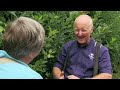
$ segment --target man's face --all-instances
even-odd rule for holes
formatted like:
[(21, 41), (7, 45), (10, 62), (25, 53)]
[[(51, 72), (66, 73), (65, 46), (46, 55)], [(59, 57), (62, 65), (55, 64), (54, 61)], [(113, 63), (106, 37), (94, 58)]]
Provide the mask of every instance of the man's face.
[(82, 45), (85, 45), (89, 42), (91, 33), (93, 32), (93, 28), (87, 23), (81, 23), (77, 22), (79, 23), (76, 22), (74, 25), (74, 33), (78, 42)]

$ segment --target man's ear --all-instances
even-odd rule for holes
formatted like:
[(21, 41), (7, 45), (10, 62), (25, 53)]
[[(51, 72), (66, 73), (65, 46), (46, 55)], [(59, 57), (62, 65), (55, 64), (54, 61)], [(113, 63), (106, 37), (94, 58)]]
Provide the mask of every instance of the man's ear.
[(94, 29), (94, 26), (93, 28), (92, 26), (90, 34), (91, 33), (92, 33)]

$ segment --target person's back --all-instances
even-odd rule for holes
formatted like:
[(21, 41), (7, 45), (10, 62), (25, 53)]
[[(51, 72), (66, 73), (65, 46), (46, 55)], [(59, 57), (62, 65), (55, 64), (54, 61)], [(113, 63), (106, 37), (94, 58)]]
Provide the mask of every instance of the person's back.
[(5, 51), (1, 50), (0, 51), (0, 57), (3, 57), (1, 58), (0, 59), (0, 79), (43, 79), (42, 76), (30, 68), (28, 65), (21, 61), (13, 58), (6, 53)]
[(22, 17), (18, 18), (7, 26), (3, 35), (4, 45), (4, 46), (3, 50), (0, 50), (0, 79), (43, 79), (41, 75), (29, 67), (28, 65), (40, 52), (43, 46), (45, 34), (44, 29), (38, 22), (32, 19), (25, 17)]

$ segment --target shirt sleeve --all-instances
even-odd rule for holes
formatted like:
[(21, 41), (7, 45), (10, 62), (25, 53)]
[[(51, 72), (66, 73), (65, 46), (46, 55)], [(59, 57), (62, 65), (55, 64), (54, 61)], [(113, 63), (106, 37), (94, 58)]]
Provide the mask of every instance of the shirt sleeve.
[(107, 73), (112, 74), (112, 66), (111, 65), (109, 52), (107, 48), (103, 46), (102, 45), (101, 49), (102, 47), (101, 52), (100, 56), (101, 54), (99, 61), (99, 73)]
[(66, 56), (66, 52), (65, 45), (64, 45), (61, 50), (54, 65), (54, 67), (58, 67), (61, 71), (63, 68), (64, 63)]

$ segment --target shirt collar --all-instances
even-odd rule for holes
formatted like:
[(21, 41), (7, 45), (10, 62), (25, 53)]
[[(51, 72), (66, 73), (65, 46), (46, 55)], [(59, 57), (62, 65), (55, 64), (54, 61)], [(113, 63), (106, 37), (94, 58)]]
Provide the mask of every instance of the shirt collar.
[(83, 45), (79, 45), (81, 44), (77, 41), (78, 48), (79, 47), (83, 48), (81, 47), (85, 48), (91, 43), (95, 40), (91, 37), (89, 42), (87, 43), (89, 44)]
[(18, 62), (19, 63), (24, 64), (22, 65), (29, 66), (27, 64), (21, 61), (14, 58), (7, 54), (7, 52), (3, 50), (0, 50), (0, 58), (5, 58), (3, 57), (11, 59)]

